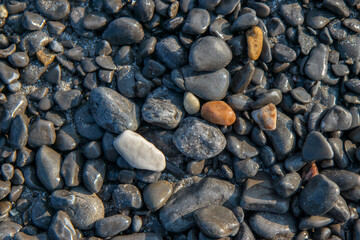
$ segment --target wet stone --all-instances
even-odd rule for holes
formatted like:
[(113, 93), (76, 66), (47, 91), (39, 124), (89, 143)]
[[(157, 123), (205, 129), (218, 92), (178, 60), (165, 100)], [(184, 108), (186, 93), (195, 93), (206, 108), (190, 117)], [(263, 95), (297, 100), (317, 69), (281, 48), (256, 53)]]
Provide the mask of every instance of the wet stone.
[(171, 183), (167, 182), (169, 181), (160, 180), (150, 184), (144, 189), (143, 194), (144, 201), (147, 207), (150, 211), (155, 211), (159, 210), (162, 206), (164, 206), (170, 197), (172, 193), (172, 188)]
[(34, 31), (35, 30), (39, 30), (43, 28), (45, 24), (45, 19), (40, 15), (36, 13), (30, 12), (25, 12), (22, 19), (23, 23), (23, 26), (28, 30)]
[(74, 108), (80, 105), (82, 98), (82, 96), (80, 90), (76, 89), (71, 89), (73, 90), (65, 91), (60, 90), (55, 93), (54, 98), (55, 102), (57, 103), (61, 110), (66, 111), (70, 109)]
[(18, 232), (19, 232), (22, 227), (23, 226), (19, 224), (11, 221), (7, 221), (0, 223), (0, 239), (5, 239), (14, 237), (14, 235)]
[(194, 117), (186, 117), (183, 121), (174, 134), (173, 139), (175, 146), (185, 155), (194, 159), (199, 160), (210, 158), (215, 156), (219, 154), (225, 148), (226, 144), (226, 140), (224, 136), (221, 132), (215, 125)]
[(28, 143), (30, 147), (40, 147), (43, 145), (51, 145), (55, 143), (56, 137), (54, 125), (52, 122), (41, 119), (39, 119), (36, 121), (30, 126), (29, 131)]
[(258, 212), (251, 217), (249, 222), (251, 226), (258, 235), (262, 237), (267, 239), (286, 238), (290, 238), (294, 237), (297, 230), (295, 219), (289, 213), (281, 215), (280, 214), (263, 212)]
[(341, 131), (349, 129), (351, 126), (352, 118), (351, 113), (342, 107), (337, 105), (335, 105), (335, 106), (328, 110), (324, 117), (323, 118), (320, 125), (322, 131), (325, 132), (330, 132), (339, 130)]
[(61, 160), (61, 155), (56, 152), (50, 148), (46, 146), (42, 146), (38, 151), (36, 155), (36, 163), (37, 175), (42, 184), (49, 190), (52, 191), (56, 189), (59, 189), (64, 185), (60, 174)]
[(271, 103), (257, 110), (254, 110), (251, 114), (254, 120), (259, 126), (262, 130), (275, 130), (276, 128), (277, 114), (277, 110), (274, 104)]
[(236, 181), (239, 183), (243, 182), (248, 178), (254, 177), (257, 173), (259, 169), (260, 166), (259, 165), (256, 161), (250, 158), (248, 158), (244, 160), (238, 160), (234, 161), (233, 168), (235, 175)]
[[(226, 207), (232, 208), (237, 204), (239, 193), (235, 186), (229, 182), (213, 178), (207, 177), (201, 181), (183, 189), (172, 195), (172, 196), (164, 207), (160, 211), (160, 220), (165, 229), (172, 232), (181, 232), (186, 230), (195, 225), (195, 219), (187, 217), (192, 214), (197, 210), (212, 205), (223, 205)], [(203, 201), (197, 201), (200, 197)]]
[(303, 210), (307, 213), (311, 215), (322, 215), (330, 211), (334, 206), (337, 199), (339, 195), (340, 191), (339, 187), (334, 182), (330, 180), (324, 175), (320, 174), (310, 179), (310, 181), (306, 184), (304, 189), (301, 191), (300, 198), (300, 205)]
[(311, 79), (316, 81), (320, 81), (322, 80), (326, 77), (328, 65), (328, 57), (329, 53), (327, 45), (321, 44), (319, 46), (315, 47), (311, 50), (309, 58), (306, 63), (305, 68), (305, 72), (307, 76)]
[(258, 155), (259, 151), (255, 144), (251, 142), (251, 140), (247, 137), (234, 134), (230, 134), (226, 136), (227, 146), (226, 144), (227, 149), (231, 152), (237, 157), (241, 159), (244, 159), (253, 157)]
[(61, 189), (63, 190), (54, 190), (50, 197), (50, 203), (51, 207), (57, 210), (61, 210), (66, 208), (74, 204), (75, 200), (75, 196), (70, 193), (69, 191), (65, 190)]
[(194, 212), (194, 217), (197, 224), (203, 233), (208, 236), (214, 238), (218, 238), (230, 236), (234, 236), (238, 232), (239, 228), (239, 223), (231, 210), (221, 206), (216, 205), (212, 205), (207, 207), (200, 209)]
[(208, 11), (204, 9), (198, 8), (192, 8), (188, 14), (184, 24), (181, 30), (185, 33), (197, 35), (195, 34), (202, 34), (206, 31), (210, 24), (210, 15)]
[(315, 131), (312, 132), (307, 135), (302, 151), (303, 160), (306, 162), (317, 161), (323, 160), (332, 159), (334, 155), (334, 153), (329, 143), (325, 137), (319, 132)]
[(23, 67), (27, 66), (29, 62), (29, 58), (28, 55), (24, 52), (16, 52), (12, 54), (8, 57), (9, 62), (14, 66), (17, 67)]
[(226, 95), (226, 93), (229, 87), (230, 77), (229, 73), (225, 68), (221, 69), (214, 72), (198, 72), (189, 67), (185, 67), (181, 69), (185, 82), (185, 86), (186, 90), (201, 98), (205, 100), (218, 101), (223, 99)]
[(332, 170), (328, 169), (330, 170), (325, 170), (320, 173), (324, 175), (327, 177), (332, 181), (336, 183), (340, 189), (340, 191), (345, 191), (360, 186), (360, 177), (359, 175), (355, 173), (350, 171), (337, 169)]
[(323, 4), (324, 4), (324, 8), (325, 7), (336, 14), (342, 17), (349, 17), (350, 15), (350, 11), (346, 5), (344, 1), (340, 0), (325, 0)]
[(135, 186), (131, 184), (119, 184), (115, 189), (112, 195), (115, 207), (121, 210), (128, 209), (139, 209), (143, 206), (143, 201), (139, 189)]
[(74, 227), (71, 222), (70, 218), (67, 213), (62, 211), (58, 211), (54, 216), (49, 226), (48, 233), (48, 237), (54, 239), (77, 239), (77, 236), (76, 231)]
[(10, 137), (9, 142), (12, 147), (16, 149), (20, 149), (26, 145), (27, 144), (28, 136), (28, 123), (23, 115), (19, 115), (15, 117), (15, 118), (12, 122), (10, 132)]
[(295, 88), (290, 91), (291, 96), (296, 100), (301, 103), (305, 104), (310, 102), (311, 100), (311, 96), (304, 88), (300, 87), (296, 88)]
[(108, 237), (112, 237), (123, 231), (124, 231), (130, 227), (131, 222), (131, 218), (125, 215), (118, 214), (110, 217), (108, 217), (98, 220), (95, 224), (95, 230), (98, 236), (104, 238)]
[(349, 35), (349, 36), (342, 40), (335, 43), (335, 48), (340, 54), (341, 59), (343, 59), (345, 60), (349, 58), (353, 58), (354, 59), (358, 58), (358, 57), (360, 53), (360, 39), (358, 36), (354, 35)]
[(235, 74), (232, 79), (231, 88), (231, 90), (235, 93), (242, 93), (246, 90), (250, 83), (252, 78), (255, 71), (255, 66), (251, 63), (247, 63), (245, 66), (235, 73)]
[(172, 69), (175, 69), (180, 67), (186, 64), (188, 58), (187, 53), (185, 49), (182, 45), (179, 40), (176, 36), (172, 35), (172, 36), (167, 37), (160, 40), (156, 43), (156, 54), (159, 59), (168, 67)]
[(1, 181), (0, 179), (0, 200), (4, 199), (10, 192), (11, 190), (11, 182), (9, 181)]
[(272, 185), (271, 180), (269, 175), (263, 172), (259, 172), (254, 178), (249, 178), (245, 183), (243, 191), (240, 202), (240, 206), (245, 210), (256, 211), (263, 211), (275, 213), (282, 214), (286, 213), (289, 209), (289, 199), (286, 199), (278, 195), (274, 190)]
[(0, 61), (0, 78), (4, 84), (8, 84), (6, 85), (13, 83), (17, 80), (19, 79), (20, 75), (18, 70), (11, 67), (6, 63), (2, 61)]
[(283, 3), (285, 4), (281, 4), (280, 8), (281, 14), (285, 21), (292, 26), (302, 25), (302, 24), (304, 21), (304, 15), (301, 7), (299, 3)]
[(286, 174), (285, 176), (281, 177), (275, 181), (274, 186), (274, 190), (281, 196), (285, 198), (286, 198), (294, 194), (299, 190), (301, 183), (301, 179), (300, 175), (296, 172), (291, 172), (293, 173)]
[(89, 100), (90, 104), (90, 108), (92, 112), (93, 117), (98, 124), (103, 128), (109, 131), (116, 133), (120, 133), (127, 129), (132, 130), (137, 130), (140, 120), (140, 112), (136, 104), (121, 95), (115, 91), (109, 88), (99, 87), (92, 90), (90, 96)]
[(144, 37), (144, 32), (142, 27), (140, 23), (135, 20), (131, 18), (123, 17), (121, 17), (111, 22), (108, 26), (103, 33), (103, 39), (107, 40), (112, 45), (130, 45), (135, 43), (139, 43)]
[(231, 30), (234, 32), (238, 32), (246, 30), (258, 24), (259, 20), (256, 16), (256, 15), (250, 12), (242, 14), (235, 20), (235, 21), (232, 26)]
[(313, 11), (309, 11), (306, 15), (306, 24), (315, 29), (321, 29), (325, 27), (330, 21), (330, 19), (334, 18), (334, 16), (332, 13), (325, 10), (311, 10)]
[(285, 27), (281, 20), (278, 18), (273, 18), (268, 22), (267, 27), (267, 28), (271, 37), (275, 37), (285, 32)]
[(102, 29), (108, 24), (109, 20), (108, 16), (105, 13), (101, 12), (95, 12), (85, 15), (85, 16), (82, 20), (82, 25), (84, 29), (92, 31), (95, 30), (100, 30)]
[(91, 159), (93, 160), (87, 160), (84, 166), (82, 174), (83, 178), (83, 182), (85, 186), (90, 192), (94, 193), (98, 193), (100, 190), (102, 186), (105, 179), (106, 166), (105, 162), (101, 159), (95, 159), (97, 160)]

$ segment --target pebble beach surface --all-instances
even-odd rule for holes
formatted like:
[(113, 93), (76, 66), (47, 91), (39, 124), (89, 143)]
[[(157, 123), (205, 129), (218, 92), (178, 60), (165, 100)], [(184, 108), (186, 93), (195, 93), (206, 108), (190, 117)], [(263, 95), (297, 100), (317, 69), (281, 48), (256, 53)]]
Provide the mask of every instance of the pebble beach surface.
[(257, 239), (320, 240), (360, 240), (360, 29), (359, 0), (111, 0), (0, 0), (0, 240), (253, 240)]

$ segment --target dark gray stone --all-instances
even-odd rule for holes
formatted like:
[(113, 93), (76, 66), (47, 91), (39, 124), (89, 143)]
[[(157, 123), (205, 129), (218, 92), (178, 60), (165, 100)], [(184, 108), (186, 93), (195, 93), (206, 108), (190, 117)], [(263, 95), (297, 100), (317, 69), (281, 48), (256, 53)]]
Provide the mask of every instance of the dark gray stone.
[(39, 12), (47, 18), (51, 20), (60, 20), (66, 17), (70, 12), (70, 5), (68, 1), (66, 0), (35, 0), (36, 8), (37, 8)]
[(67, 213), (62, 211), (58, 211), (54, 216), (50, 224), (48, 231), (48, 237), (51, 239), (57, 240), (68, 239), (76, 239), (78, 238), (77, 233), (74, 227), (71, 222), (70, 218)]
[(98, 220), (95, 224), (95, 229), (97, 236), (99, 236), (103, 238), (112, 237), (129, 228), (131, 224), (131, 218), (128, 216), (120, 214), (116, 214), (118, 215), (115, 215)]
[(189, 34), (195, 34), (193, 35), (201, 34), (205, 33), (210, 24), (210, 15), (208, 11), (204, 9), (198, 8), (192, 8), (188, 14), (184, 24), (183, 23), (182, 30), (183, 32)]
[(156, 43), (156, 54), (157, 56), (160, 60), (162, 62), (168, 67), (172, 69), (175, 69), (185, 65), (187, 63), (188, 59), (188, 55), (186, 50), (185, 49), (181, 44), (177, 36), (172, 35), (167, 37), (160, 40)]
[(94, 193), (98, 193), (100, 190), (102, 186), (105, 179), (106, 166), (105, 162), (101, 159), (95, 159), (97, 160), (91, 159), (93, 160), (87, 160), (84, 166), (82, 175), (83, 177), (83, 182), (85, 186), (90, 192)]
[(323, 80), (326, 76), (327, 75), (328, 63), (328, 59), (329, 53), (328, 48), (325, 44), (321, 44), (316, 47), (315, 47), (311, 50), (310, 55), (305, 65), (305, 74), (311, 79), (315, 81), (319, 81)]
[(302, 156), (304, 161), (307, 162), (315, 161), (332, 159), (334, 155), (334, 153), (329, 143), (325, 137), (319, 132), (315, 131), (311, 131), (313, 132), (309, 133), (302, 148)]
[(130, 45), (141, 42), (143, 40), (144, 36), (144, 32), (141, 24), (137, 21), (131, 18), (125, 17), (120, 17), (111, 22), (105, 30), (102, 35), (103, 39), (107, 40), (111, 45)]
[(139, 209), (142, 207), (143, 203), (141, 195), (141, 193), (137, 187), (131, 184), (119, 184), (115, 189), (112, 194), (112, 196), (114, 203), (115, 207), (121, 210), (130, 209)]
[(302, 24), (304, 21), (304, 15), (301, 7), (299, 3), (283, 3), (285, 4), (281, 4), (280, 9), (281, 14), (285, 21), (292, 26), (302, 25)]

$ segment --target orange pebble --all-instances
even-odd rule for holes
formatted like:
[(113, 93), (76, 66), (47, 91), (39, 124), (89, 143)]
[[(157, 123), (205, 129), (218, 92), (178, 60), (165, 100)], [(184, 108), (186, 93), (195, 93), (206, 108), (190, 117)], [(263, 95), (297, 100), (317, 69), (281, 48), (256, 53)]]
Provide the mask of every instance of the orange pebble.
[(234, 112), (230, 106), (223, 101), (211, 101), (204, 104), (201, 109), (201, 116), (206, 120), (212, 123), (219, 125), (231, 125), (235, 122), (236, 118), (236, 116)]
[(262, 51), (263, 43), (263, 32), (260, 27), (254, 26), (246, 32), (247, 43), (248, 47), (248, 57), (252, 60), (257, 60), (260, 56)]
[(304, 178), (307, 181), (316, 176), (317, 175), (319, 175), (318, 169), (315, 163), (312, 163), (310, 168), (308, 172), (306, 174)]
[(277, 110), (275, 105), (271, 103), (269, 104), (264, 106), (259, 109), (255, 110), (252, 112), (252, 116), (254, 120), (259, 126), (262, 130), (274, 130), (276, 129), (277, 117)]

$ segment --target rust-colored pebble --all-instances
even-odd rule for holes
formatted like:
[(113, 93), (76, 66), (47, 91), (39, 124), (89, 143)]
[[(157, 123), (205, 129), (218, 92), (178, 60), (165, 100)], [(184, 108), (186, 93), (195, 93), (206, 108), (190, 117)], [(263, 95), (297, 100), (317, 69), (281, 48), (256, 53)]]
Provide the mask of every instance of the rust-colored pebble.
[(277, 110), (275, 105), (271, 103), (269, 104), (264, 106), (259, 109), (255, 110), (252, 112), (252, 116), (254, 120), (259, 126), (262, 130), (274, 130), (276, 129), (277, 117)]
[(227, 125), (225, 126), (231, 125), (235, 122), (236, 118), (236, 116), (234, 112), (230, 106), (223, 101), (211, 101), (204, 104), (201, 109), (201, 116), (206, 120), (212, 123), (219, 125)]
[(262, 51), (263, 43), (263, 32), (260, 27), (254, 26), (246, 32), (247, 43), (248, 47), (248, 57), (252, 60), (257, 60), (260, 56)]

